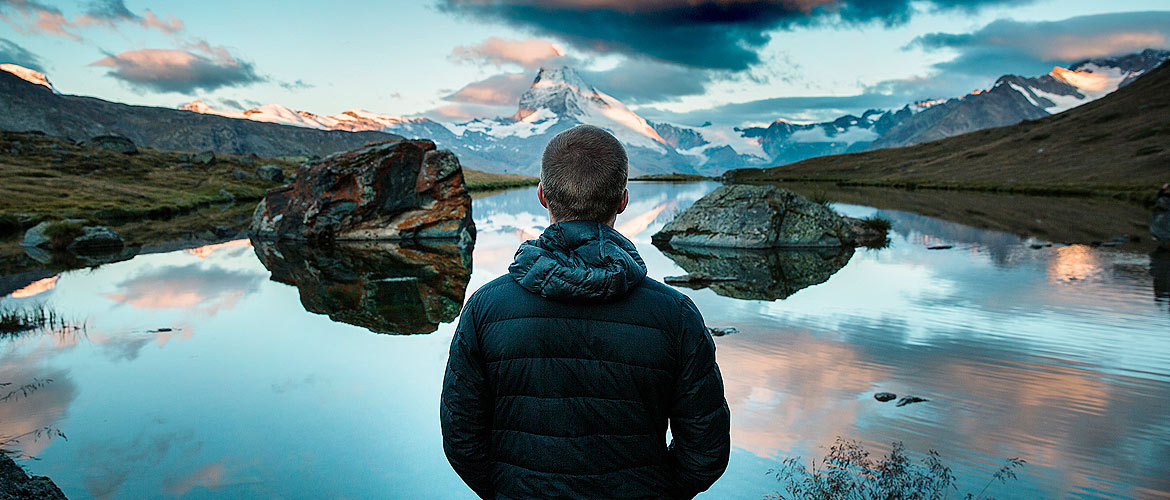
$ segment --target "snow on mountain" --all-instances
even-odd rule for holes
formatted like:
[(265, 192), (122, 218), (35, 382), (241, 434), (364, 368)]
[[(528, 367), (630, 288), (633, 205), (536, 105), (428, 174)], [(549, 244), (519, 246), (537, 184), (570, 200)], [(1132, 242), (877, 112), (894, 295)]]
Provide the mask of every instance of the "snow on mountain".
[(528, 120), (532, 115), (543, 112), (545, 117), (554, 116), (568, 118), (607, 129), (625, 144), (667, 150), (666, 142), (646, 120), (632, 111), (617, 99), (599, 91), (585, 82), (573, 68), (567, 67), (541, 68), (532, 85), (521, 97), (518, 110), (514, 117), (518, 122)]
[(1058, 113), (1100, 98), (1131, 82), (1170, 58), (1170, 51), (1148, 49), (1142, 52), (1116, 57), (1087, 60), (1064, 68), (1057, 66), (1048, 74), (1036, 77), (1005, 75), (999, 78), (990, 89), (979, 91), (935, 105), (906, 119), (871, 143), (870, 149), (912, 145), (992, 127), (1005, 126)]
[(49, 81), (45, 74), (19, 65), (8, 63), (0, 64), (0, 69), (13, 74), (29, 82), (46, 87), (55, 94), (60, 94)]

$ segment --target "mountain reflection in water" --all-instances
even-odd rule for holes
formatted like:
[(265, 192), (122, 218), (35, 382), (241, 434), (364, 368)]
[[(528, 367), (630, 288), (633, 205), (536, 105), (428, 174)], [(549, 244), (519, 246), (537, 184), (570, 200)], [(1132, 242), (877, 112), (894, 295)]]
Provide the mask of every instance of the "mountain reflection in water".
[[(894, 221), (890, 247), (838, 255), (733, 255), (659, 251), (649, 237), (717, 184), (630, 183), (630, 205), (616, 223), (637, 247), (655, 280), (696, 270), (747, 277), (743, 282), (682, 291), (694, 301), (710, 326), (737, 328), (739, 333), (714, 339), (732, 419), (732, 458), (726, 475), (698, 499), (759, 499), (781, 487), (767, 472), (786, 457), (820, 457), (837, 436), (859, 440), (870, 451), (883, 452), (899, 440), (915, 458), (935, 448), (959, 479), (957, 497), (983, 486), (1004, 456), (1028, 459), (1016, 482), (992, 485), (985, 493), (1000, 498), (1169, 497), (1170, 477), (1170, 254), (1150, 252), (1146, 241), (1114, 247), (1059, 244), (1135, 233), (1142, 210), (1117, 201), (1014, 197), (949, 192), (861, 191), (839, 195), (835, 209), (852, 217), (882, 216)], [(85, 335), (30, 334), (0, 339), (0, 382), (54, 381), (16, 402), (0, 403), (0, 436), (54, 425), (70, 439), (21, 442), (30, 472), (50, 476), (72, 498), (389, 498), (466, 499), (472, 496), (443, 456), (437, 410), (444, 367), (460, 305), (467, 295), (507, 271), (519, 243), (540, 234), (549, 221), (532, 188), (476, 196), (474, 270), (467, 255), (455, 251), (378, 245), (319, 248), (235, 240), (182, 251), (141, 252), (130, 260), (77, 271), (20, 269), (0, 279), (0, 308), (42, 306), (86, 323)], [(931, 401), (899, 408), (873, 399), (878, 390), (925, 397)], [(383, 331), (427, 335), (372, 335), (368, 330)]]
[(450, 243), (406, 246), (394, 243), (378, 242), (340, 242), (325, 246), (314, 246), (296, 242), (252, 240), (252, 244), (260, 261), (272, 274), (271, 280), (298, 287), (303, 307), (310, 312), (327, 315), (333, 320), (366, 328), (375, 333), (398, 334), (422, 334), (434, 332), (440, 323), (450, 322), (459, 315), (471, 271), (471, 252)]

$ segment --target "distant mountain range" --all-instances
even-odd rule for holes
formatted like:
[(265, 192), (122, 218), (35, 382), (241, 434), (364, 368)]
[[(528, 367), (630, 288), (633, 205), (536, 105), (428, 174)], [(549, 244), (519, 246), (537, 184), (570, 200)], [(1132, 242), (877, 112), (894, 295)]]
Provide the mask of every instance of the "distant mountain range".
[[(553, 135), (583, 122), (608, 129), (628, 147), (632, 175), (672, 173), (718, 174), (734, 168), (782, 165), (820, 156), (917, 144), (977, 130), (1041, 118), (1099, 98), (1131, 82), (1170, 57), (1169, 51), (1150, 50), (1124, 56), (1084, 61), (1039, 77), (1002, 76), (992, 88), (949, 99), (921, 100), (894, 110), (868, 110), (860, 116), (847, 115), (821, 123), (795, 123), (780, 118), (766, 127), (692, 126), (647, 121), (615, 98), (591, 86), (571, 67), (542, 68), (517, 104), (517, 112), (507, 117), (476, 119), (460, 123), (442, 122), (423, 117), (401, 117), (354, 109), (334, 115), (319, 115), (272, 104), (241, 111), (217, 110), (197, 100), (181, 107), (182, 118), (166, 118), (165, 124), (175, 120), (197, 124), (191, 137), (171, 133), (166, 125), (159, 131), (145, 130), (147, 122), (129, 120), (128, 114), (158, 115), (162, 109), (120, 105), (92, 98), (52, 95), (66, 102), (87, 103), (82, 107), (109, 109), (121, 118), (112, 119), (85, 112), (89, 125), (66, 127), (63, 111), (41, 124), (45, 113), (26, 107), (0, 118), (0, 126), (6, 129), (81, 132), (101, 129), (127, 136), (148, 145), (178, 149), (179, 144), (198, 145), (187, 149), (229, 149), (231, 153), (259, 146), (258, 154), (314, 154), (347, 144), (359, 145), (381, 133), (432, 139), (442, 147), (454, 150), (465, 166), (480, 170), (534, 175), (539, 172), (539, 158), (545, 144)], [(298, 148), (299, 139), (283, 143), (271, 135), (287, 129), (264, 128), (266, 139), (254, 142), (241, 127), (251, 121), (325, 132)], [(4, 69), (40, 86), (52, 89), (45, 76), (18, 66)], [(342, 139), (341, 131), (364, 133), (360, 138)], [(190, 117), (201, 115), (220, 120), (205, 123)]]
[(392, 134), (374, 131), (352, 133), (339, 130), (324, 130), (237, 119), (166, 108), (126, 105), (89, 97), (58, 94), (43, 73), (18, 66), (0, 64), (0, 129), (14, 131), (37, 131), (78, 141), (111, 134), (127, 137), (140, 146), (179, 151), (213, 151), (217, 153), (244, 154), (253, 153), (263, 156), (323, 156), (332, 153), (356, 148), (370, 141), (400, 138)]
[[(994, 127), (907, 147), (879, 149), (852, 154), (811, 158), (797, 163), (762, 169), (743, 169), (727, 172), (723, 179), (735, 182), (757, 182), (844, 181), (853, 186), (873, 186), (962, 189), (1049, 194), (1098, 194), (1150, 200), (1161, 185), (1168, 180), (1170, 159), (1170, 61), (1132, 79), (1115, 92), (1060, 113), (1001, 127)], [(1028, 229), (1031, 235), (1043, 236), (1073, 233), (1069, 228), (1051, 226), (1053, 220), (1034, 218), (1035, 224)], [(1129, 227), (1130, 234), (1143, 235), (1149, 228), (1143, 223)], [(1021, 208), (1005, 200), (1006, 205), (985, 210), (1007, 212)], [(971, 211), (972, 216), (985, 217), (987, 213)], [(1102, 214), (1081, 214), (1087, 220)]]

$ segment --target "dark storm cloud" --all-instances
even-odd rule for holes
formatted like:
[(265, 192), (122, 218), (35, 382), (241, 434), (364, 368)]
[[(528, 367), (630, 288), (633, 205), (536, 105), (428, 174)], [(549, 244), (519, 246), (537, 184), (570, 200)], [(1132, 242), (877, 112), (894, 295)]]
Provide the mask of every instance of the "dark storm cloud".
[(38, 71), (44, 71), (38, 56), (12, 41), (4, 38), (0, 38), (0, 63), (10, 63), (22, 66)]
[(91, 66), (103, 66), (111, 68), (107, 74), (140, 89), (162, 92), (192, 93), (198, 90), (211, 91), (223, 87), (241, 86), (266, 81), (265, 77), (258, 74), (251, 63), (245, 62), (224, 53), (210, 57), (184, 50), (168, 49), (142, 49), (113, 54), (92, 63)]
[(787, 0), (783, 1), (745, 0), (441, 0), (440, 8), (447, 11), (503, 22), (544, 35), (559, 38), (581, 48), (601, 53), (618, 53), (633, 56), (643, 56), (693, 67), (741, 71), (761, 61), (757, 52), (769, 42), (769, 31), (830, 22), (857, 24), (876, 23), (892, 26), (904, 23), (917, 12), (916, 4), (930, 10), (973, 10), (989, 4), (1019, 4), (1020, 0)]

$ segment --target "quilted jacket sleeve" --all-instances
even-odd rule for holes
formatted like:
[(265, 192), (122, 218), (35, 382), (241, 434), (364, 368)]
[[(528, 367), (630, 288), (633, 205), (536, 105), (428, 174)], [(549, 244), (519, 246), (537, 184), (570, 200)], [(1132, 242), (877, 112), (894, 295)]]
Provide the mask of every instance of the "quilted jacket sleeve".
[(491, 410), (493, 406), (492, 396), (485, 379), (485, 363), (475, 329), (474, 321), (473, 300), (469, 300), (467, 306), (461, 315), (452, 342), (442, 390), (440, 414), (444, 451), (452, 467), (475, 493), (485, 499), (494, 498), (495, 494), (491, 479), (490, 427), (492, 422)]
[(715, 359), (715, 346), (698, 310), (690, 299), (684, 296), (681, 300), (682, 318), (681, 330), (682, 368), (670, 417), (670, 426), (673, 439), (670, 448), (677, 476), (678, 496), (689, 499), (710, 487), (724, 472), (728, 463), (730, 451), (730, 413), (726, 402), (721, 375)]

